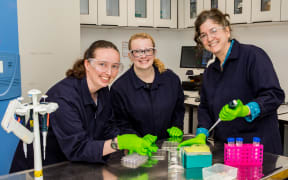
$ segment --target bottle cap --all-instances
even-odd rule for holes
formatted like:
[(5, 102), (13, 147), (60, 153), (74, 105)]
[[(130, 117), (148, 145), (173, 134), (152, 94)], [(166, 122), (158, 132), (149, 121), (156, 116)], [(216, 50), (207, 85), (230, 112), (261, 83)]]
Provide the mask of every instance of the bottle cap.
[(236, 139), (236, 143), (238, 141), (242, 141), (243, 143), (243, 138), (239, 137), (237, 137)]
[(227, 140), (228, 144), (229, 142), (233, 142), (234, 143), (235, 142), (235, 138), (231, 137), (227, 138)]
[(260, 142), (260, 138), (258, 137), (253, 137), (253, 142)]

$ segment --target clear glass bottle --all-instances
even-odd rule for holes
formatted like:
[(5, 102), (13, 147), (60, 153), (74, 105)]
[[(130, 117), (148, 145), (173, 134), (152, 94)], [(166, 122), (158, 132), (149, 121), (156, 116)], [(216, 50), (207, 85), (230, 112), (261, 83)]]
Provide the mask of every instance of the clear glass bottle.
[(233, 161), (234, 157), (233, 155), (234, 153), (233, 148), (235, 145), (235, 138), (231, 137), (227, 138), (227, 143), (228, 147), (227, 148), (227, 152), (226, 157), (227, 161)]
[(259, 146), (260, 144), (260, 138), (258, 137), (253, 137), (253, 146)]
[(260, 138), (258, 137), (253, 137), (253, 157), (251, 157), (255, 160), (254, 161), (258, 162), (259, 161), (260, 151), (260, 147), (259, 149), (260, 143)]
[(228, 146), (234, 146), (235, 144), (235, 138), (231, 137), (229, 137), (228, 139), (227, 137), (227, 142)]
[(243, 138), (239, 137), (237, 137), (236, 140), (236, 146), (242, 146), (243, 144)]

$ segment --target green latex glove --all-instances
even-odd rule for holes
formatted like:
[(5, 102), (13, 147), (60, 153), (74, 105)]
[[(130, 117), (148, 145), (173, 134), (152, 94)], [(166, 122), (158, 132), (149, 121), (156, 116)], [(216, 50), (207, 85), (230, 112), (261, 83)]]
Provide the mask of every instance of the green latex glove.
[(145, 141), (151, 144), (155, 143), (157, 139), (157, 136), (152, 135), (150, 134), (146, 134), (143, 138)]
[(149, 155), (147, 154), (153, 150), (152, 146), (151, 148), (151, 143), (149, 143), (145, 140), (139, 137), (135, 134), (126, 134), (122, 135), (118, 135), (117, 138), (118, 143), (118, 147), (120, 150), (123, 149), (128, 149), (130, 154), (130, 152), (135, 152), (141, 155)]
[[(159, 147), (155, 144), (153, 144), (149, 146), (147, 150), (147, 153), (144, 155), (148, 155), (150, 158), (152, 156), (152, 152), (157, 152), (158, 148)], [(133, 150), (129, 150), (128, 154), (133, 154), (134, 152), (138, 153), (137, 152)]]
[(228, 104), (225, 105), (221, 110), (219, 114), (219, 118), (223, 121), (231, 121), (239, 117), (247, 117), (245, 116), (249, 115), (250, 111), (249, 107), (245, 105), (243, 105), (242, 101), (238, 99), (237, 101), (237, 105), (234, 109), (230, 108)]
[(168, 133), (170, 137), (181, 136), (183, 135), (183, 131), (177, 127), (174, 126), (168, 129), (167, 130)]
[(193, 138), (189, 139), (184, 141), (177, 146), (179, 147), (186, 146), (190, 146), (194, 144), (206, 144), (206, 135), (203, 133), (198, 134), (195, 138)]
[(177, 137), (171, 137), (166, 140), (173, 142), (177, 142), (180, 143), (182, 141), (183, 137), (184, 136), (181, 136)]
[[(150, 158), (152, 156), (152, 152), (157, 152), (158, 148), (159, 147), (155, 144), (153, 144), (149, 146), (147, 150), (147, 154), (145, 155), (148, 155)], [(138, 153), (137, 152), (133, 150), (129, 150), (128, 154), (133, 154), (134, 152)]]
[(148, 168), (152, 167), (158, 163), (158, 160), (156, 159), (151, 159), (149, 158), (146, 163), (145, 162), (142, 166), (141, 164), (141, 167), (148, 167)]

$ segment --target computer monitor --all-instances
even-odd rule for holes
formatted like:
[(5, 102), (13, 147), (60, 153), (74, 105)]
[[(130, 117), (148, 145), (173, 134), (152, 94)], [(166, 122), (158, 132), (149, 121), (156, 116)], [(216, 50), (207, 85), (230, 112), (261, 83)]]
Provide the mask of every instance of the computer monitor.
[(198, 46), (182, 46), (181, 52), (180, 67), (181, 68), (205, 68), (208, 62), (212, 57), (214, 55), (208, 51), (204, 50), (200, 50), (196, 47)]

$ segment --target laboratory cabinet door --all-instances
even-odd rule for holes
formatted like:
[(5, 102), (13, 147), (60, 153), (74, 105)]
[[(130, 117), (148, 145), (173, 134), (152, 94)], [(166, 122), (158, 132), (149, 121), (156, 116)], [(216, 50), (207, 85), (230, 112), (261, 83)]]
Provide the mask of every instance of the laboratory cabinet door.
[[(217, 8), (224, 13), (225, 13), (226, 7), (226, 1), (224, 0), (204, 0), (204, 9), (206, 10), (210, 10), (212, 8)], [(227, 0), (229, 1), (231, 0)]]
[(146, 26), (153, 27), (154, 25), (154, 18), (153, 0), (128, 0), (128, 26)]
[(282, 0), (281, 3), (281, 21), (288, 21), (288, 0)]
[(184, 26), (185, 28), (190, 27), (194, 27), (194, 23), (196, 19), (197, 15), (198, 15), (203, 11), (204, 7), (204, 1), (202, 0), (183, 0), (184, 2), (184, 21), (185, 19)]
[(233, 24), (238, 23), (250, 23), (251, 21), (251, 0), (229, 0), (227, 1), (226, 2), (226, 13), (229, 14), (230, 18), (230, 22)]
[(280, 0), (251, 0), (252, 2), (252, 17), (251, 21), (253, 22), (270, 21), (280, 21)]
[(97, 24), (97, 0), (80, 0), (80, 24)]
[(101, 25), (110, 25), (127, 26), (127, 0), (98, 0), (98, 24)]
[(154, 0), (154, 27), (162, 27), (177, 28), (177, 0)]

